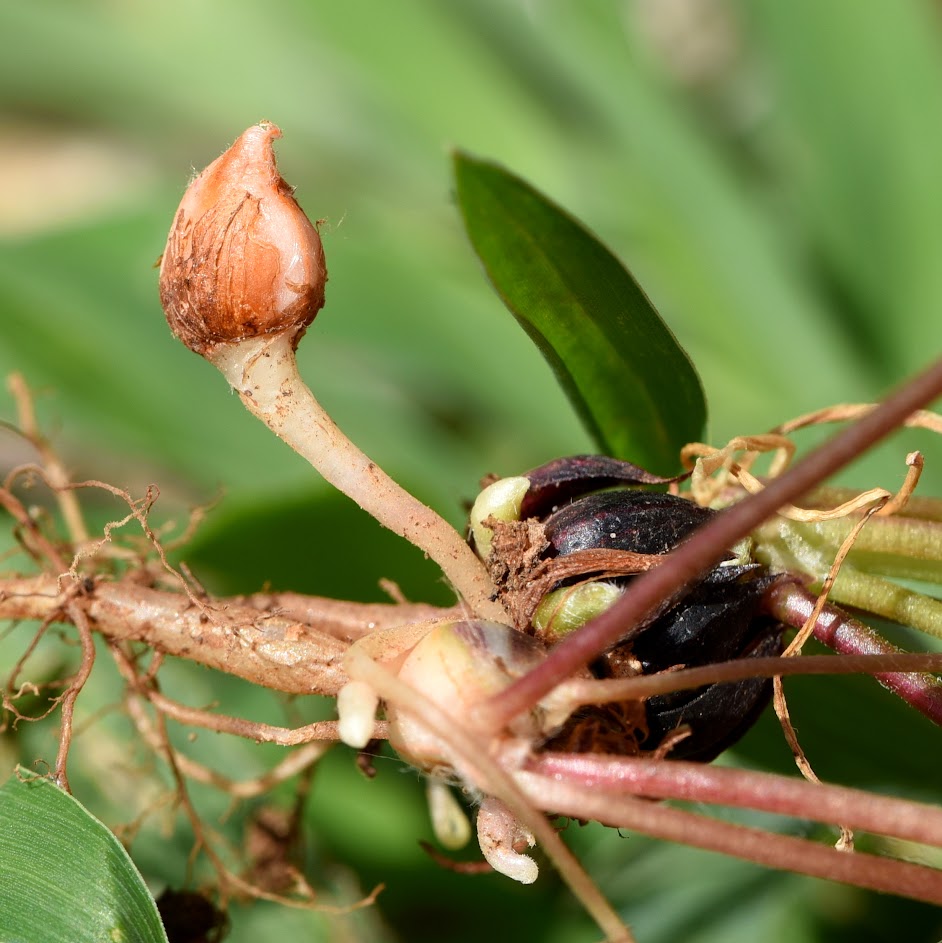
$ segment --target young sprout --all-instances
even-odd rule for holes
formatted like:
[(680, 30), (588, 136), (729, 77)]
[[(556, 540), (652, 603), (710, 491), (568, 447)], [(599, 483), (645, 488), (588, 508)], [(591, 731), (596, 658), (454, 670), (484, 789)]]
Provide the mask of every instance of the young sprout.
[(476, 822), (479, 845), (485, 859), (496, 871), (524, 884), (533, 884), (539, 875), (538, 866), (532, 857), (523, 853), (527, 849), (534, 847), (536, 840), (531, 831), (519, 822), (503, 802), (493, 797), (485, 797), (481, 803)]
[(294, 199), (292, 190), (277, 171), (272, 142), (282, 134), (276, 125), (262, 121), (249, 129), (223, 154), (191, 182), (177, 212), (160, 265), (160, 298), (172, 331), (185, 344), (217, 367), (252, 413), (307, 460), (334, 486), (345, 493), (386, 527), (413, 543), (434, 560), (472, 611), (485, 618), (506, 619), (501, 606), (492, 600), (493, 588), (484, 568), (459, 534), (436, 513), (402, 489), (344, 435), (307, 388), (298, 372), (294, 350), (324, 302), (326, 267), (320, 236)]
[(450, 850), (458, 850), (466, 846), (471, 836), (471, 825), (463, 808), (456, 798), (450, 786), (439, 778), (431, 776), (427, 779), (426, 788), (427, 802), (431, 821), (436, 838), (443, 847)]

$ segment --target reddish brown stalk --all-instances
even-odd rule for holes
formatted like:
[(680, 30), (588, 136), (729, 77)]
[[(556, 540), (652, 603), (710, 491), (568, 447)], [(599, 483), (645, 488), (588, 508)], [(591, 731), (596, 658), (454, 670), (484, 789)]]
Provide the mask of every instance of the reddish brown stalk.
[(848, 853), (813, 842), (720, 821), (630, 796), (615, 796), (568, 783), (552, 777), (520, 771), (514, 779), (533, 804), (573, 818), (594, 820), (613, 827), (623, 827), (650, 836), (722, 853), (776, 868), (942, 905), (942, 872), (931, 868), (859, 852)]
[(542, 776), (564, 780), (568, 784), (611, 795), (629, 794), (659, 799), (685, 800), (746, 808), (825, 823), (840, 821), (853, 828), (942, 848), (942, 809), (932, 805), (877, 795), (861, 790), (825, 784), (815, 784), (796, 778), (681, 761), (631, 757), (611, 757), (587, 754), (577, 755), (550, 752), (529, 758), (525, 769)]
[(512, 717), (530, 708), (557, 685), (655, 616), (669, 602), (675, 602), (695, 579), (722, 559), (728, 549), (786, 504), (796, 500), (895, 429), (914, 411), (929, 404), (942, 392), (942, 360), (938, 361), (885, 400), (879, 407), (823, 445), (761, 491), (722, 512), (692, 535), (684, 544), (666, 556), (663, 564), (639, 576), (618, 603), (557, 645), (542, 664), (478, 707), (474, 721), (483, 728), (495, 731), (504, 728)]
[[(841, 655), (886, 655), (901, 654), (902, 650), (888, 642), (872, 629), (833, 606), (826, 604), (814, 625), (814, 637)], [(879, 683), (894, 693), (936, 724), (942, 725), (942, 680), (929, 672), (877, 673), (873, 675)], [(768, 612), (786, 625), (798, 628), (810, 617), (816, 602), (815, 596), (802, 586), (792, 581), (783, 581), (773, 586), (766, 595), (765, 602)]]
[(795, 675), (868, 674), (890, 671), (902, 672), (942, 671), (942, 653), (898, 653), (870, 655), (848, 655), (837, 659), (833, 655), (792, 657), (771, 656), (736, 659), (692, 668), (663, 671), (655, 674), (634, 676), (620, 679), (590, 680), (570, 680), (565, 687), (567, 700), (579, 704), (600, 704), (628, 700), (638, 700), (685, 690), (692, 690), (708, 684), (733, 682), (750, 678)]

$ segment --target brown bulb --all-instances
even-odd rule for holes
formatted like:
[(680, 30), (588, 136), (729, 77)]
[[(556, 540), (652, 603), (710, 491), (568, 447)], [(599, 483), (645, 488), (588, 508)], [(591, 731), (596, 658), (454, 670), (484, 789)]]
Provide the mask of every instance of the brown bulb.
[(170, 232), (160, 267), (160, 298), (172, 331), (191, 349), (205, 357), (219, 343), (232, 343), (261, 335), (290, 332), (295, 346), (323, 304), (326, 268), (320, 236), (292, 196), (292, 190), (277, 170), (272, 142), (282, 134), (278, 126), (263, 121), (245, 131), (231, 147), (193, 180), (183, 197)]

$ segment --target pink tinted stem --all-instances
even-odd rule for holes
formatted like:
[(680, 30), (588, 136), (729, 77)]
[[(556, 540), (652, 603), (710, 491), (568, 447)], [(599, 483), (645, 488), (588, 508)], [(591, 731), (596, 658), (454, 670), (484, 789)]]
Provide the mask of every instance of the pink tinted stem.
[(547, 752), (530, 758), (525, 765), (528, 771), (597, 792), (613, 795), (630, 794), (652, 798), (696, 801), (757, 810), (825, 823), (841, 823), (849, 827), (942, 848), (942, 809), (932, 805), (877, 795), (865, 791), (765, 773), (674, 760)]
[[(881, 637), (876, 631), (833, 606), (826, 604), (814, 627), (814, 635), (822, 643), (842, 655), (901, 654), (902, 650)], [(899, 673), (874, 673), (875, 679), (937, 725), (942, 725), (942, 679), (929, 672)], [(781, 622), (799, 629), (811, 615), (816, 601), (815, 596), (802, 586), (792, 581), (783, 581), (773, 586), (764, 598), (767, 611)]]
[(610, 826), (627, 828), (653, 837), (714, 851), (779, 869), (826, 879), (935, 904), (942, 905), (942, 872), (932, 868), (860, 852), (848, 852), (814, 842), (721, 821), (633, 796), (615, 796), (564, 781), (558, 778), (521, 771), (516, 774), (516, 782), (533, 803), (561, 815), (597, 821)]

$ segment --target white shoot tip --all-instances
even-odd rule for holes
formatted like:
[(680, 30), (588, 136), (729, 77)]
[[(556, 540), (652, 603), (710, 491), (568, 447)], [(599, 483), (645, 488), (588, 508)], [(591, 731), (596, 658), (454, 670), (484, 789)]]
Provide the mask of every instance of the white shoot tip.
[(479, 844), (484, 857), (494, 870), (523, 884), (533, 884), (538, 877), (539, 869), (534, 859), (516, 850), (533, 846), (536, 842), (533, 834), (516, 820), (510, 810), (499, 800), (487, 796), (478, 811), (477, 828)]
[(452, 789), (440, 780), (431, 777), (427, 783), (427, 795), (430, 817), (437, 840), (445, 849), (456, 850), (463, 848), (471, 838), (471, 826), (465, 811), (455, 797)]
[(350, 681), (340, 689), (337, 697), (338, 729), (340, 739), (348, 745), (357, 749), (363, 749), (371, 739), (375, 724), (375, 718), (379, 699), (371, 687), (363, 681)]

